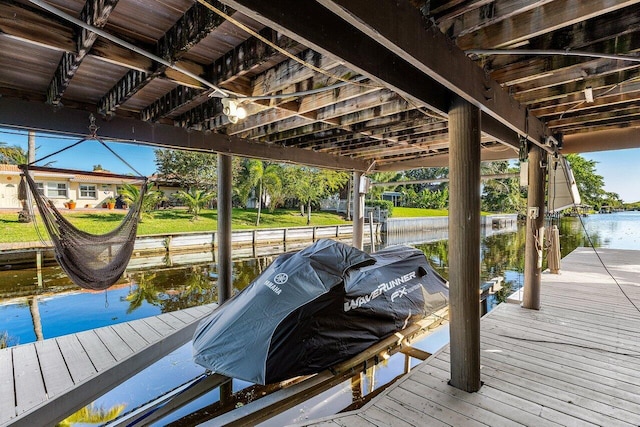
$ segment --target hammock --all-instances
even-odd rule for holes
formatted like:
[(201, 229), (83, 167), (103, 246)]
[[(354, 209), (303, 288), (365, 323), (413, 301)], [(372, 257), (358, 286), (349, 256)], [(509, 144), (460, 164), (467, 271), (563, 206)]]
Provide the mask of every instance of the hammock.
[[(23, 172), (19, 190), (19, 199), (26, 200), (26, 186), (30, 189), (49, 235), (54, 245), (56, 260), (75, 284), (83, 288), (94, 290), (104, 290), (117, 282), (128, 265), (133, 249), (143, 202), (147, 189), (147, 179), (108, 146), (96, 134), (98, 128), (95, 123), (95, 118), (91, 113), (90, 118), (90, 135), (64, 148), (26, 165), (18, 165)], [(143, 183), (136, 204), (131, 208), (118, 227), (110, 232), (102, 235), (96, 235), (79, 230), (59, 213), (53, 202), (40, 192), (35, 182), (29, 173), (29, 169), (44, 171), (54, 171), (70, 173), (87, 173), (83, 172), (41, 167), (32, 165), (78, 145), (88, 140), (96, 140), (116, 157), (138, 174)], [(113, 174), (105, 175), (94, 171), (94, 175), (117, 177)], [(126, 176), (129, 180), (133, 176)]]
[[(49, 199), (40, 192), (35, 182), (29, 173), (29, 165), (19, 165), (23, 172), (22, 176), (32, 194), (45, 226), (54, 246), (56, 259), (62, 268), (75, 284), (83, 288), (95, 290), (103, 290), (116, 283), (123, 273), (130, 259), (133, 249), (144, 196), (147, 190), (147, 183), (145, 178), (136, 204), (131, 208), (118, 227), (110, 232), (102, 235), (96, 235), (79, 230), (63, 216)], [(37, 167), (38, 170), (54, 170), (56, 169)]]

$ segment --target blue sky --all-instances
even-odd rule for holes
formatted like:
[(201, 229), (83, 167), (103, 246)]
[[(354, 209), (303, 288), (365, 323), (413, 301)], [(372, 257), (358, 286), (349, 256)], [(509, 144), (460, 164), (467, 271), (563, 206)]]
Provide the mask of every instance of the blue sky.
[[(612, 151), (589, 153), (582, 154), (585, 158), (596, 161), (596, 172), (604, 177), (605, 185), (605, 190), (618, 193), (625, 202), (633, 202), (640, 201), (640, 149), (629, 149)], [(99, 164), (105, 169), (116, 173), (127, 174), (133, 171), (96, 141), (87, 141), (50, 159), (56, 161), (54, 167), (84, 170), (92, 170), (93, 166)], [(130, 144), (109, 142), (109, 146), (139, 171), (142, 175), (151, 175), (156, 171), (154, 151), (152, 147)], [(72, 144), (78, 140), (77, 138), (66, 138), (62, 139), (39, 133), (36, 135), (37, 159), (42, 157)], [(10, 129), (0, 128), (0, 142), (5, 142), (11, 145), (18, 144), (26, 149), (27, 143), (26, 132)]]

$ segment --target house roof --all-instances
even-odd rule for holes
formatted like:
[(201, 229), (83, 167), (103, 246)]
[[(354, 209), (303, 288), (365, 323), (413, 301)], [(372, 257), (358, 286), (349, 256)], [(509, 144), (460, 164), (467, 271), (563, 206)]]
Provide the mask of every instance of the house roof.
[[(448, 113), (452, 99), (459, 96), (479, 107), (482, 113), (482, 155), (485, 160), (515, 158), (522, 138), (546, 147), (549, 135), (563, 140), (565, 151), (579, 152), (640, 146), (639, 132), (640, 66), (640, 1), (481, 1), (437, 0), (408, 2), (325, 0), (315, 2), (240, 0), (166, 0), (162, 2), (147, 0), (18, 0), (2, 2), (0, 15), (0, 125), (86, 135), (90, 112), (97, 116), (98, 134), (106, 138), (203, 151), (212, 151), (346, 169), (369, 171), (445, 165), (448, 161)], [(225, 115), (220, 90), (240, 101), (250, 115), (234, 124)], [(104, 32), (96, 36), (76, 25), (81, 21)]]
[[(112, 177), (106, 176), (99, 176), (90, 172), (83, 173), (79, 171), (72, 171), (74, 173), (57, 171), (53, 169), (50, 171), (36, 170), (30, 173), (37, 179), (59, 179), (68, 180), (72, 182), (103, 184), (118, 184), (138, 182), (140, 178), (134, 177), (128, 179), (116, 174)], [(21, 170), (16, 165), (4, 164), (0, 164), (0, 174), (9, 175), (17, 175), (21, 174)], [(99, 171), (104, 174), (108, 174), (111, 172), (105, 171)]]

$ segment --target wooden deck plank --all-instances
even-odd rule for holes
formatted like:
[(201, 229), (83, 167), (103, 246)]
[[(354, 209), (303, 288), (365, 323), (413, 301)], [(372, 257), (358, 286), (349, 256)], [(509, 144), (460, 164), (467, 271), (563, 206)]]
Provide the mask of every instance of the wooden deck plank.
[(161, 338), (161, 334), (157, 331), (151, 327), (150, 327), (148, 323), (143, 320), (145, 319), (139, 319), (127, 323), (136, 331), (149, 343)]
[[(422, 414), (418, 414), (411, 410), (406, 410), (396, 402), (391, 400), (378, 402), (378, 403), (367, 408), (368, 411), (358, 414), (364, 419), (378, 426), (411, 427), (422, 425), (428, 425), (436, 427), (446, 427), (447, 425), (436, 420), (431, 424), (428, 416), (422, 418)], [(423, 424), (417, 424), (417, 420), (421, 420)]]
[(632, 402), (635, 409), (640, 411), (640, 377), (618, 373), (605, 367), (601, 367), (591, 363), (587, 363), (569, 354), (569, 357), (555, 356), (552, 352), (541, 351), (540, 346), (536, 349), (526, 348), (526, 350), (512, 349), (505, 346), (503, 340), (495, 340), (491, 337), (485, 335), (483, 343), (492, 344), (493, 349), (502, 348), (510, 351), (508, 358), (498, 353), (490, 355), (492, 359), (509, 363), (523, 363), (550, 377), (580, 386), (589, 390), (594, 384), (593, 380), (594, 376), (598, 376), (598, 382), (597, 386), (598, 392)]
[(35, 346), (29, 345), (22, 345), (13, 348), (16, 412), (18, 415), (36, 405), (46, 400), (46, 391), (41, 373)]
[(79, 383), (97, 372), (95, 367), (76, 335), (69, 335), (55, 338), (63, 356), (75, 385)]
[[(408, 381), (401, 386), (416, 395), (422, 395), (426, 396), (433, 391), (449, 395), (453, 398), (461, 400), (470, 405), (475, 406), (489, 412), (493, 412), (497, 414), (502, 414), (518, 425), (530, 425), (556, 427), (561, 425), (549, 420), (541, 420), (537, 415), (542, 410), (542, 405), (531, 404), (528, 411), (521, 408), (522, 403), (527, 402), (504, 393), (494, 393), (494, 398), (488, 399), (486, 393), (467, 393), (448, 385), (449, 376), (440, 371), (441, 375), (437, 376), (438, 370), (426, 364), (429, 369), (419, 371), (412, 375), (413, 381)], [(471, 406), (468, 413), (477, 419)], [(491, 389), (491, 387), (483, 387), (481, 391), (485, 392)], [(417, 385), (422, 385), (429, 388), (421, 392), (423, 389)]]
[(43, 340), (45, 341), (36, 342), (35, 345), (48, 398), (52, 397), (73, 386), (73, 380), (56, 340)]
[(507, 372), (501, 367), (483, 365), (483, 374), (494, 379), (498, 377), (502, 380), (501, 384), (508, 383), (521, 388), (518, 394), (527, 396), (532, 401), (549, 407), (583, 421), (605, 426), (631, 426), (635, 424), (616, 419), (616, 408), (596, 402), (575, 394), (562, 388), (554, 387), (520, 375), (523, 371)]
[(196, 318), (202, 316), (198, 313), (199, 314), (192, 313), (192, 310), (185, 310), (181, 311), (167, 313), (179, 319), (186, 324), (191, 322)]
[(97, 372), (101, 372), (114, 364), (117, 361), (115, 357), (107, 346), (93, 330), (76, 334), (76, 337)]
[(111, 328), (134, 352), (139, 350), (143, 348), (150, 343), (131, 325), (127, 323), (120, 323), (122, 324), (113, 325)]
[[(378, 421), (377, 425), (400, 426), (404, 425), (419, 426), (430, 426), (439, 427), (459, 425), (465, 424), (454, 424), (446, 423), (428, 413), (421, 411), (410, 406), (406, 406), (394, 399), (388, 398), (380, 400), (368, 409), (366, 414), (367, 418), (375, 414), (374, 420)], [(379, 411), (377, 414), (373, 411), (375, 407)]]
[[(0, 366), (7, 366), (7, 356), (18, 349), (20, 360), (20, 368), (26, 373), (19, 378), (21, 389), (13, 385), (23, 402), (19, 408), (12, 401), (13, 413), (20, 409), (20, 414), (8, 420), (16, 426), (50, 425), (78, 410), (106, 392), (190, 340), (199, 321), (209, 310), (188, 310), (187, 314), (174, 315), (169, 313), (154, 317), (56, 338), (42, 343), (24, 345), (24, 350), (17, 347), (0, 351)], [(66, 380), (54, 380), (59, 387), (45, 400), (33, 400), (46, 393), (38, 391), (37, 384), (28, 383), (29, 394), (33, 402), (27, 401), (26, 384), (22, 377), (51, 378), (63, 371), (57, 372), (62, 366), (68, 372)], [(63, 362), (53, 356), (43, 364), (37, 364), (36, 348), (40, 349), (43, 357), (52, 354), (55, 346), (59, 348)], [(39, 373), (40, 365), (54, 368), (56, 372)], [(32, 352), (31, 360), (24, 353)], [(0, 423), (4, 425), (4, 411)], [(65, 390), (63, 383), (69, 386)], [(13, 389), (9, 395), (14, 395)], [(73, 381), (69, 383), (69, 376)], [(8, 398), (2, 402), (9, 402)]]
[[(510, 340), (517, 340), (519, 345), (536, 345), (539, 349), (541, 342), (546, 344), (543, 348), (552, 350), (556, 354), (567, 354), (582, 356), (587, 360), (599, 360), (610, 365), (611, 355), (627, 363), (610, 367), (617, 370), (619, 367), (623, 373), (639, 355), (635, 352), (625, 352), (613, 351), (611, 347), (604, 346), (607, 342), (605, 336), (600, 340), (592, 339), (590, 343), (588, 335), (583, 341), (576, 340), (581, 335), (559, 330), (557, 327), (552, 330), (536, 329), (537, 338), (522, 339), (531, 333), (530, 321), (511, 320), (507, 329), (500, 325), (482, 330), (487, 336), (494, 335), (499, 339)], [(606, 335), (601, 330), (594, 330), (595, 335)]]
[(159, 315), (158, 316), (146, 318), (141, 320), (145, 323), (151, 328), (156, 331), (159, 336), (164, 336), (169, 334), (176, 330), (176, 328), (172, 326), (163, 320), (164, 316), (161, 319)]
[(134, 352), (130, 346), (116, 333), (112, 327), (104, 327), (93, 330), (102, 341), (118, 362), (133, 354)]
[(11, 349), (5, 349), (0, 352), (0, 371), (3, 375), (0, 375), (0, 423), (4, 423), (12, 418), (16, 415), (15, 393), (12, 357), (12, 353)]
[[(491, 377), (488, 371), (483, 370), (483, 377), (484, 384), (479, 393), (485, 393), (485, 389), (493, 389), (505, 395), (514, 396), (519, 398), (523, 401), (529, 402), (526, 405), (533, 404), (542, 408), (538, 415), (544, 420), (551, 420), (559, 423), (564, 426), (597, 426), (598, 424), (584, 420), (568, 413), (562, 405), (558, 406), (553, 398), (530, 390), (518, 384), (503, 380), (498, 377)], [(433, 359), (429, 365), (448, 370), (449, 366), (448, 360)], [(520, 409), (524, 406), (518, 406)]]

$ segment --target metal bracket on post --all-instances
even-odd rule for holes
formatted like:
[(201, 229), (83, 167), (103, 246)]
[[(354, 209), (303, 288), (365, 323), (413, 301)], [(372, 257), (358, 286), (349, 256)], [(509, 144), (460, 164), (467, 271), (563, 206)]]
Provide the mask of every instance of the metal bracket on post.
[(528, 139), (524, 136), (520, 136), (519, 159), (520, 162), (523, 163), (528, 161), (528, 153), (529, 149)]

